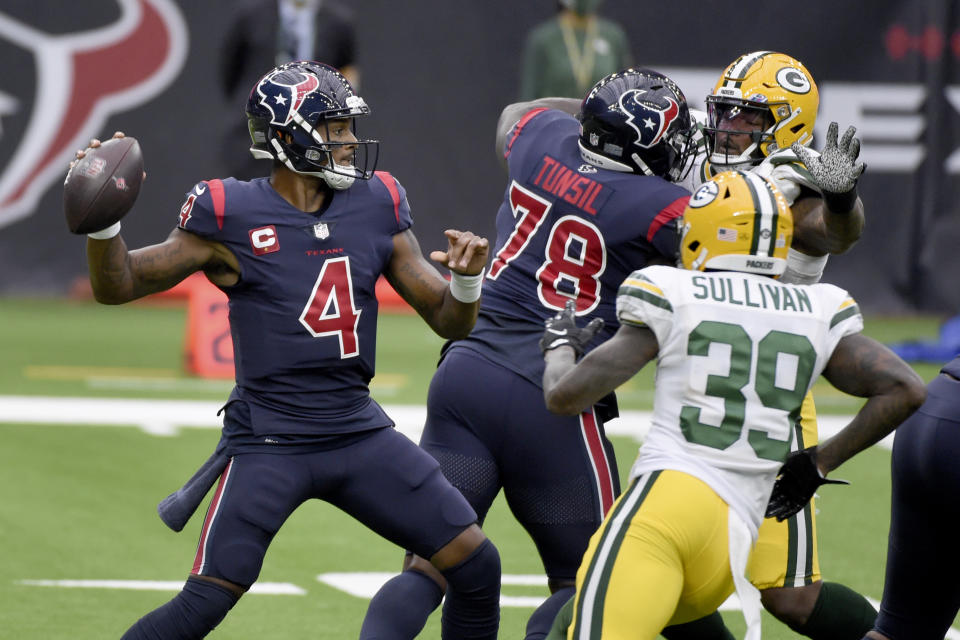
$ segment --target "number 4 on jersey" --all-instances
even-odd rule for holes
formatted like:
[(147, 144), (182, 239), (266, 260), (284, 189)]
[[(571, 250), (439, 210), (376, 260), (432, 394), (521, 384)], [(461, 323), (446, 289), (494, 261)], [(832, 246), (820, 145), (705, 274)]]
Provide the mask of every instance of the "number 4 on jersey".
[(349, 358), (359, 355), (357, 331), (361, 311), (355, 307), (349, 261), (348, 257), (327, 259), (318, 277), (309, 300), (300, 317), (300, 321), (314, 337), (337, 335), (340, 344), (341, 358)]

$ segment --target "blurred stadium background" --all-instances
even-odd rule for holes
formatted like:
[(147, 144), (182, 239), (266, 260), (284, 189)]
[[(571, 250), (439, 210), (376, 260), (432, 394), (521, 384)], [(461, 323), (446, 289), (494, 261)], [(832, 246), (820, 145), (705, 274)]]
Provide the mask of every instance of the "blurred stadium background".
[[(86, 299), (84, 242), (66, 232), (61, 207), (63, 174), (74, 151), (92, 137), (123, 130), (140, 139), (149, 176), (123, 231), (130, 247), (158, 241), (172, 229), (184, 194), (197, 180), (225, 176), (225, 133), (243, 117), (243, 104), (227, 104), (219, 85), (218, 53), (234, 2), (170, 0), (5, 0), (0, 7), (0, 324), (0, 554), (0, 639), (117, 638), (133, 619), (169, 598), (189, 570), (199, 521), (174, 535), (158, 521), (153, 507), (202, 461), (217, 439), (215, 411), (230, 389), (229, 380), (191, 376), (184, 368), (185, 303), (174, 296), (109, 310)], [(821, 87), (820, 135), (831, 120), (857, 125), (868, 170), (860, 185), (869, 220), (863, 239), (846, 255), (830, 262), (825, 279), (850, 289), (867, 315), (867, 333), (887, 342), (936, 339), (942, 322), (960, 310), (960, 199), (960, 3), (956, 0), (882, 0), (865, 7), (818, 0), (789, 6), (663, 3), (605, 0), (599, 12), (626, 28), (637, 64), (658, 68), (675, 78), (696, 106), (724, 65), (743, 51), (774, 48), (806, 63)], [(490, 235), (504, 182), (493, 152), (493, 130), (500, 109), (518, 95), (520, 50), (526, 30), (555, 11), (553, 0), (424, 0), (413, 3), (368, 0), (354, 4), (363, 95), (374, 109), (361, 131), (382, 141), (380, 168), (392, 171), (406, 187), (423, 249), (442, 243), (441, 229), (454, 226)], [(400, 552), (325, 505), (308, 505), (283, 530), (269, 553), (262, 578), (276, 593), (245, 598), (213, 638), (356, 637), (374, 575), (399, 569)], [(842, 468), (853, 487), (828, 489), (820, 502), (825, 575), (877, 599), (881, 596), (889, 509), (889, 452), (880, 446)], [(405, 427), (415, 431), (440, 342), (414, 316), (390, 312), (382, 317), (374, 394)], [(546, 594), (533, 546), (499, 503), (485, 527), (501, 549), (504, 559), (505, 578), (502, 637), (519, 637), (534, 601)], [(641, 412), (650, 409), (652, 375), (646, 371), (620, 391), (624, 409)], [(822, 383), (816, 388), (821, 414), (846, 416), (858, 406)], [(621, 467), (628, 468), (636, 445), (631, 422), (616, 439)], [(765, 619), (765, 638), (794, 638), (783, 626)], [(725, 613), (735, 633), (743, 633), (739, 613)], [(936, 374), (935, 364), (915, 364), (925, 380)], [(439, 637), (436, 619), (421, 637)]]

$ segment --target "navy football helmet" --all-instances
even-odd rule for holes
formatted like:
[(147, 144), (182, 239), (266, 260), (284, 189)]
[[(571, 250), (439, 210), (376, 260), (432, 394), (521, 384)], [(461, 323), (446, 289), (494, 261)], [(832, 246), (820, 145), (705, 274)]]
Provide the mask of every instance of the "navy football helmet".
[[(276, 159), (294, 172), (322, 178), (331, 187), (338, 190), (350, 188), (356, 178), (369, 179), (374, 175), (380, 142), (373, 140), (359, 140), (347, 142), (331, 142), (328, 127), (329, 120), (349, 118), (355, 137), (357, 116), (370, 114), (370, 109), (342, 74), (332, 67), (318, 62), (298, 61), (276, 67), (260, 79), (251, 91), (246, 108), (249, 132), (253, 143), (250, 150), (254, 157), (260, 159)], [(331, 151), (346, 146), (355, 146), (352, 164), (336, 164)]]
[(582, 158), (589, 163), (602, 168), (679, 180), (689, 167), (687, 160), (694, 147), (691, 141), (694, 131), (686, 100), (681, 90), (671, 79), (655, 71), (643, 69), (627, 69), (608, 76), (597, 83), (583, 101), (578, 118), (581, 123), (579, 145)]

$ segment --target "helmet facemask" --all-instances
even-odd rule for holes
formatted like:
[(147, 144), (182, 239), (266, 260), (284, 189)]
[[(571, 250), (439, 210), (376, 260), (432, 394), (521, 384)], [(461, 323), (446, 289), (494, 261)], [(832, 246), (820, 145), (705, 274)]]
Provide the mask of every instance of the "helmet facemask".
[[(270, 143), (278, 159), (294, 172), (321, 178), (333, 189), (340, 190), (349, 188), (356, 179), (370, 179), (377, 163), (379, 146), (376, 140), (356, 140), (356, 120), (350, 117), (350, 127), (354, 140), (337, 142), (330, 140), (334, 137), (330, 132), (331, 121), (326, 118), (309, 118), (298, 123), (299, 127), (292, 135), (276, 135), (270, 139)], [(352, 147), (352, 151), (344, 164), (344, 157), (337, 151), (347, 147)], [(334, 156), (341, 156), (341, 162), (337, 162)], [(315, 124), (310, 124), (310, 119), (315, 120)]]
[[(760, 163), (764, 158), (777, 148), (775, 136), (776, 123), (767, 105), (759, 104), (709, 95), (706, 99), (707, 111), (707, 124), (704, 128), (710, 163), (721, 170), (746, 169)], [(741, 149), (734, 141), (733, 137), (742, 138), (749, 136), (749, 143)]]

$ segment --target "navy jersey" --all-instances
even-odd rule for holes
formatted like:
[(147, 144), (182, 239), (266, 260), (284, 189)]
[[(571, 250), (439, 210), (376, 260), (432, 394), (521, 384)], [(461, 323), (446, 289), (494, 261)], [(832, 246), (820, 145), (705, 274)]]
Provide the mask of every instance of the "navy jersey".
[(504, 151), (508, 166), (508, 186), (496, 218), (497, 234), (495, 256), (484, 283), (480, 315), (470, 338), (453, 344), (453, 348), (470, 348), (514, 371), (540, 386), (544, 364), (538, 346), (544, 320), (563, 308), (567, 300), (575, 299), (580, 322), (601, 316), (606, 325), (593, 344), (609, 339), (618, 326), (615, 310), (617, 288), (632, 271), (646, 266), (654, 257), (674, 262), (679, 248), (674, 219), (683, 214), (690, 192), (661, 178), (604, 170), (583, 162), (578, 149), (579, 123), (575, 118), (558, 110), (536, 109), (526, 114), (509, 134)]
[(249, 403), (254, 434), (344, 434), (393, 424), (369, 395), (368, 384), (374, 373), (378, 306), (374, 289), (393, 252), (393, 236), (413, 225), (404, 190), (390, 174), (381, 171), (370, 181), (357, 180), (349, 190), (331, 192), (329, 206), (320, 213), (304, 213), (284, 200), (264, 177), (247, 182), (231, 179), (200, 182), (189, 195), (180, 212), (179, 228), (224, 245), (237, 257), (240, 269), (239, 283), (222, 289), (228, 296), (237, 385), (232, 397)]

